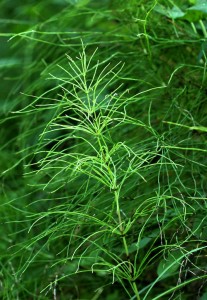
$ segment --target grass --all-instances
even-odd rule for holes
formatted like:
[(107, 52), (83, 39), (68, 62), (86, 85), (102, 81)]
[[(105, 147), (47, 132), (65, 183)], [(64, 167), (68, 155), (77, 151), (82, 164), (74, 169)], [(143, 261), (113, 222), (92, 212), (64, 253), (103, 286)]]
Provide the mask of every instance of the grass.
[(1, 203), (2, 242), (0, 250), (1, 268), (1, 299), (108, 299), (152, 300), (159, 299), (205, 299), (206, 295), (206, 156), (206, 71), (205, 34), (206, 12), (197, 7), (198, 3), (167, 1), (148, 1), (147, 5), (142, 1), (115, 1), (88, 1), (40, 1), (36, 4), (19, 4), (10, 12), (11, 3), (4, 0), (1, 6), (4, 17), (1, 36), (3, 41), (9, 38), (9, 43), (3, 47), (1, 64), (4, 87), (2, 91), (1, 130), (2, 135), (1, 154), (1, 178), (2, 182)]

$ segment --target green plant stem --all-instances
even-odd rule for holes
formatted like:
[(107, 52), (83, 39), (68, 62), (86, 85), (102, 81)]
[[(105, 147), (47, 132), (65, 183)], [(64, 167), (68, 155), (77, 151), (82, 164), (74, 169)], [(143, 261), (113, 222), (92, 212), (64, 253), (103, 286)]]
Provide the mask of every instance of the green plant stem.
[(203, 33), (204, 37), (207, 38), (207, 33), (206, 28), (202, 20), (199, 20), (200, 25)]
[(190, 22), (191, 25), (194, 32), (194, 33), (198, 35), (198, 33), (195, 26), (193, 22)]
[(152, 59), (152, 54), (151, 52), (149, 40), (149, 36), (147, 32), (147, 27), (149, 15), (150, 15), (154, 8), (157, 4), (157, 0), (155, 0), (152, 6), (147, 13), (145, 18), (144, 25), (144, 33), (146, 41), (147, 50), (149, 57), (150, 63)]
[[(116, 206), (116, 210), (118, 218), (119, 225), (119, 229), (121, 234), (124, 247), (126, 256), (128, 261), (128, 266), (129, 272), (131, 276), (132, 277), (133, 277), (132, 270), (132, 268), (129, 253), (127, 242), (125, 235), (123, 223), (121, 216), (120, 208), (119, 203), (119, 191), (115, 191), (114, 193)], [(136, 282), (132, 282), (132, 287), (137, 299), (138, 300), (140, 300), (139, 293), (137, 287)]]
[(139, 293), (137, 287), (136, 282), (133, 282), (132, 285), (134, 292), (136, 296), (137, 300), (141, 300), (140, 299)]

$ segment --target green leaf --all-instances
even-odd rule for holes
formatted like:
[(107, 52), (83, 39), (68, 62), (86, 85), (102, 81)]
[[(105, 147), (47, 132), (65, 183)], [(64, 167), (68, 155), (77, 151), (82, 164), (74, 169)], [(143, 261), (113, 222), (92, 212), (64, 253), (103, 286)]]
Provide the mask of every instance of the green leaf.
[(128, 251), (130, 252), (128, 253), (132, 253), (138, 250), (138, 249), (142, 249), (143, 248), (150, 242), (152, 238), (148, 237), (143, 237), (145, 238), (141, 239), (141, 241), (137, 243), (132, 243), (129, 247)]
[(207, 12), (207, 1), (205, 0), (198, 0), (197, 3), (189, 8), (187, 9), (189, 10), (198, 11), (206, 14)]
[(169, 16), (170, 18), (175, 19), (179, 18), (184, 16), (185, 14), (179, 7), (175, 6), (173, 8), (168, 10)]
[(197, 10), (192, 10), (188, 9), (182, 19), (186, 20), (190, 22), (197, 22), (203, 18), (203, 13)]
[(183, 17), (185, 14), (179, 7), (175, 6), (174, 7), (170, 9), (158, 4), (155, 8), (154, 10), (159, 13), (166, 16), (167, 17), (173, 19), (175, 19)]
[(136, 244), (139, 249), (144, 248), (151, 240), (151, 238), (149, 237), (144, 237), (143, 240), (142, 238), (140, 242)]
[[(180, 265), (180, 260), (183, 256), (183, 253), (180, 251), (182, 250), (177, 250), (169, 252), (169, 255), (159, 263), (157, 271), (158, 276), (162, 277), (160, 278), (165, 278), (170, 276), (174, 274), (178, 269)], [(165, 271), (166, 269), (166, 273)]]
[(202, 216), (199, 216), (199, 218), (196, 217), (194, 220), (193, 227), (193, 231), (194, 235), (198, 238), (207, 239), (207, 221), (206, 216), (203, 216), (203, 219)]

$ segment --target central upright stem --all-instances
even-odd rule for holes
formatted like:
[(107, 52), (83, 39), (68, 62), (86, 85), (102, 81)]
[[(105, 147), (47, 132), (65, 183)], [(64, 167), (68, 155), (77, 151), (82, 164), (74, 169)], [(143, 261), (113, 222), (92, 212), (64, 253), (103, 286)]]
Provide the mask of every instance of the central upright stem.
[[(119, 228), (121, 235), (124, 247), (125, 252), (128, 262), (128, 266), (129, 272), (132, 278), (133, 278), (131, 261), (130, 260), (128, 247), (126, 237), (124, 231), (125, 228), (124, 227), (122, 220), (120, 208), (119, 203), (119, 192), (117, 189), (114, 193), (116, 206), (116, 212), (118, 217), (119, 227)], [(140, 298), (136, 283), (133, 280), (132, 285), (132, 287), (135, 294), (137, 300), (140, 300)]]

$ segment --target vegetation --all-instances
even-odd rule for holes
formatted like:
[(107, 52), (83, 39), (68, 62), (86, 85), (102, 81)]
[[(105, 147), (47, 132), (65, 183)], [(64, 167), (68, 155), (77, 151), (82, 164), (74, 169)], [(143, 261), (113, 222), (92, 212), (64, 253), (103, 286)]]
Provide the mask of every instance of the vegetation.
[(206, 67), (207, 31), (207, 4), (204, 0), (175, 1), (161, 0), (137, 1), (107, 0), (66, 0), (14, 1), (1, 0), (1, 57), (0, 61), (1, 75), (1, 201), (0, 254), (1, 260), (0, 299), (53, 299), (108, 300), (207, 299), (207, 270), (205, 261), (207, 253), (207, 177), (206, 173), (207, 141)]

